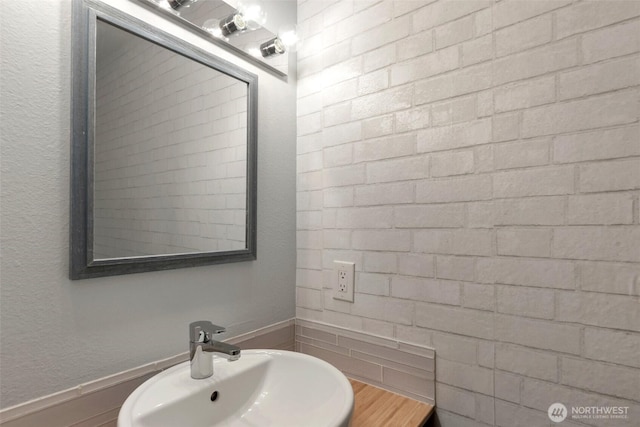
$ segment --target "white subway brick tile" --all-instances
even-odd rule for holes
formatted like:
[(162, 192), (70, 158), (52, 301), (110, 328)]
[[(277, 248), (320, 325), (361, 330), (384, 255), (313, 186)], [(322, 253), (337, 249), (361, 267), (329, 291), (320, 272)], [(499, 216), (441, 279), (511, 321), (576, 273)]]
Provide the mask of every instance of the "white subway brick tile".
[(322, 115), (319, 111), (302, 117), (298, 117), (297, 124), (297, 135), (302, 136), (313, 133), (318, 132), (322, 130)]
[(491, 6), (492, 2), (487, 0), (461, 0), (453, 2), (436, 2), (420, 9), (413, 14), (413, 27), (416, 32), (435, 27), (442, 24), (453, 21), (464, 16)]
[(371, 294), (369, 295), (390, 296), (389, 287), (389, 277), (381, 274), (359, 273), (357, 278), (355, 291), (358, 293)]
[(369, 72), (377, 69), (382, 68), (395, 63), (397, 57), (396, 54), (396, 48), (395, 44), (389, 44), (389, 45), (381, 47), (365, 54), (363, 57), (364, 65), (364, 72)]
[(461, 204), (448, 204), (444, 205), (415, 205), (395, 207), (394, 220), (394, 226), (397, 228), (437, 228), (460, 227), (464, 226), (465, 216), (465, 207)]
[(556, 319), (560, 321), (572, 322), (596, 326), (628, 330), (640, 332), (640, 313), (637, 309), (637, 303), (632, 296), (582, 292), (558, 292), (557, 297), (557, 308)]
[(348, 230), (324, 230), (321, 237), (322, 247), (326, 248), (339, 249), (350, 249), (350, 242), (351, 232)]
[(507, 1), (496, 3), (493, 12), (493, 21), (496, 29), (502, 28), (506, 26), (511, 25), (562, 7), (566, 5), (571, 4), (571, 0), (548, 0), (526, 1)]
[(409, 134), (407, 135), (397, 135), (386, 137), (379, 139), (370, 139), (358, 142), (354, 144), (354, 162), (363, 162), (375, 160), (379, 160), (405, 156), (415, 154), (416, 150), (416, 134)]
[(556, 15), (556, 25), (557, 37), (561, 38), (608, 25), (640, 15), (640, 4), (634, 0), (628, 1), (623, 0), (614, 2), (589, 1), (573, 5), (558, 11)]
[(322, 249), (323, 235), (322, 231), (316, 230), (298, 230), (296, 234), (296, 243), (298, 248), (311, 249)]
[(383, 69), (384, 70), (379, 70), (360, 76), (358, 80), (358, 95), (364, 95), (376, 92), (382, 90), (389, 88), (389, 74), (387, 70)]
[(336, 228), (342, 228), (352, 229), (361, 228), (391, 228), (393, 221), (393, 208), (386, 206), (382, 207), (367, 207), (347, 208), (337, 209)]
[(499, 57), (526, 50), (533, 47), (550, 42), (552, 39), (552, 14), (546, 14), (517, 24), (495, 32), (496, 50), (496, 55)]
[(323, 106), (322, 101), (322, 94), (319, 92), (307, 96), (298, 98), (297, 103), (297, 116), (300, 117), (304, 116), (321, 111)]
[(436, 393), (438, 397), (438, 407), (441, 409), (451, 411), (466, 417), (475, 418), (475, 393), (449, 386), (440, 382), (436, 382)]
[(352, 122), (344, 124), (325, 128), (322, 131), (324, 147), (329, 147), (359, 140), (362, 138), (362, 127), (360, 122)]
[(322, 187), (322, 171), (313, 171), (311, 172), (303, 173), (299, 173), (297, 177), (297, 184), (296, 186), (298, 191), (305, 191), (320, 190)]
[(416, 130), (428, 127), (430, 123), (430, 112), (431, 108), (428, 106), (424, 106), (402, 111), (395, 113), (396, 132), (402, 132), (412, 130)]
[(375, 28), (359, 34), (353, 38), (351, 47), (353, 55), (357, 55), (385, 45), (392, 42), (405, 38), (410, 34), (410, 27), (411, 16), (406, 16), (380, 25)]
[(492, 115), (494, 111), (494, 105), (493, 96), (494, 90), (488, 90), (482, 91), (477, 94), (477, 114), (479, 118), (483, 118)]
[(466, 67), (464, 69), (450, 72), (443, 75), (432, 77), (422, 81), (415, 83), (415, 103), (418, 105), (433, 102), (488, 89), (492, 86), (494, 78), (493, 68), (491, 63), (485, 63), (474, 66)]
[[(407, 37), (396, 42), (398, 60), (402, 61), (420, 56), (430, 52), (433, 50), (433, 34), (430, 30), (426, 32), (423, 32)], [(411, 3), (409, 2), (403, 1), (402, 3)]]
[(533, 170), (521, 170), (499, 173), (493, 175), (493, 192), (495, 197), (503, 198), (533, 196), (570, 194), (574, 192), (574, 169), (571, 167), (547, 167)]
[(493, 339), (494, 331), (493, 313), (482, 311), (465, 309), (451, 306), (444, 306), (435, 304), (421, 303), (416, 303), (416, 307), (415, 324), (421, 327), (473, 337), (488, 339)]
[(508, 56), (498, 59), (493, 62), (493, 82), (499, 85), (510, 82), (529, 78), (578, 65), (577, 43), (575, 39), (568, 39), (568, 40), (543, 46), (524, 52)]
[(584, 165), (580, 166), (579, 173), (580, 178), (579, 187), (582, 192), (596, 192), (605, 191), (628, 190), (640, 188), (640, 159), (636, 158), (635, 159), (603, 162)]
[(580, 195), (569, 197), (567, 208), (567, 223), (576, 225), (617, 224), (631, 224), (633, 221), (633, 198), (628, 194), (613, 193), (613, 194)]
[(338, 2), (336, 6), (329, 8), (325, 14), (325, 25), (328, 26), (335, 22), (342, 21), (336, 28), (336, 36), (338, 40), (350, 39), (359, 34), (369, 29), (374, 28), (390, 20), (391, 19), (392, 5), (390, 2), (382, 2), (366, 10), (353, 14), (354, 10), (354, 2)]
[(418, 133), (417, 141), (418, 145), (418, 152), (430, 152), (471, 146), (485, 144), (491, 141), (492, 135), (492, 125), (490, 119), (482, 119), (476, 121), (428, 129)]
[[(614, 331), (604, 329), (586, 328), (584, 334), (584, 356), (588, 358), (593, 359), (640, 368), (640, 339), (640, 335), (627, 332)], [(610, 350), (615, 348), (615, 352)]]
[(390, 160), (385, 160), (367, 163), (366, 176), (367, 174), (367, 183), (376, 183), (406, 180), (419, 179), (428, 177), (429, 171), (429, 160), (428, 156), (413, 156), (413, 157)]
[(549, 289), (533, 288), (528, 288), (517, 286), (501, 286), (497, 288), (497, 310), (501, 313), (530, 317), (546, 319), (552, 319), (554, 316), (554, 291)]
[(462, 65), (466, 67), (492, 59), (494, 51), (493, 44), (493, 38), (491, 34), (488, 34), (484, 36), (467, 42), (462, 45)]
[(640, 155), (640, 126), (634, 124), (630, 126), (612, 129), (599, 130), (574, 134), (557, 136), (554, 142), (554, 148), (553, 153), (554, 161), (558, 163), (566, 163), (605, 159), (628, 157)]
[(440, 254), (463, 255), (482, 255), (487, 256), (491, 255), (493, 237), (490, 230), (476, 229), (463, 229), (457, 230), (435, 229), (428, 230), (419, 230), (414, 233), (413, 245), (414, 251), (419, 252)]
[(499, 142), (517, 139), (520, 132), (520, 113), (506, 113), (508, 114), (496, 115), (493, 116), (493, 142)]
[(579, 264), (581, 281), (580, 288), (587, 291), (610, 293), (628, 295), (636, 295), (640, 296), (640, 266), (633, 264), (599, 263), (597, 262), (587, 262)]
[(398, 273), (404, 275), (422, 277), (434, 277), (435, 273), (434, 262), (434, 255), (415, 254), (409, 253), (411, 254), (404, 254), (398, 258)]
[(521, 229), (506, 228), (497, 230), (497, 251), (498, 255), (530, 257), (549, 257), (551, 253), (552, 230), (548, 229), (533, 228)]
[(499, 112), (503, 112), (533, 107), (550, 103), (555, 101), (556, 91), (555, 80), (555, 76), (547, 76), (536, 79), (530, 80), (520, 83), (503, 86), (495, 90), (495, 111)]
[(496, 368), (517, 374), (540, 379), (557, 382), (558, 378), (558, 357), (553, 354), (506, 344), (500, 344), (496, 346)]
[(431, 175), (434, 177), (439, 177), (455, 175), (460, 175), (473, 173), (474, 169), (474, 153), (471, 151), (462, 151), (460, 152), (437, 154), (432, 155), (431, 162)]
[(353, 249), (358, 250), (371, 250), (394, 251), (409, 251), (411, 244), (411, 234), (409, 231), (399, 230), (357, 230), (352, 233), (352, 241)]
[(602, 227), (593, 226), (589, 227), (582, 227), (560, 228), (554, 230), (553, 249), (553, 255), (560, 258), (586, 260), (640, 262), (640, 228), (631, 226)]
[(351, 103), (347, 101), (343, 103), (330, 106), (323, 109), (323, 126), (332, 126), (349, 122), (351, 121)]
[(476, 167), (476, 172), (490, 172), (494, 170), (494, 165), (493, 146), (489, 145), (478, 147), (474, 147), (474, 155)]
[(451, 305), (460, 305), (460, 284), (452, 281), (444, 281), (427, 278), (415, 278), (403, 276), (394, 276), (391, 281), (391, 296), (398, 298), (442, 304)]
[(440, 382), (448, 384), (456, 387), (481, 393), (492, 396), (494, 387), (493, 376), (493, 370), (477, 366), (474, 366), (445, 359), (439, 359), (436, 368), (436, 376)]
[(468, 203), (467, 226), (470, 228), (493, 228), (496, 223), (495, 214), (494, 202), (476, 202)]
[(637, 399), (637, 393), (640, 388), (640, 377), (637, 370), (626, 367), (613, 366), (595, 362), (566, 357), (562, 359), (562, 383), (576, 387), (614, 396), (630, 399)]
[(494, 311), (496, 306), (495, 285), (469, 283), (465, 283), (463, 287), (463, 307), (482, 310)]
[[(496, 339), (500, 341), (546, 350), (550, 350), (578, 355), (581, 351), (581, 328), (578, 326), (549, 321), (529, 319), (517, 316), (496, 315)], [(551, 312), (553, 312), (553, 301), (551, 301)]]
[(552, 196), (548, 197), (533, 197), (521, 199), (510, 199), (496, 200), (493, 204), (493, 220), (496, 225), (563, 225), (565, 216), (564, 197), (558, 196)]
[(474, 120), (476, 117), (476, 96), (468, 96), (470, 97), (458, 98), (448, 101), (433, 104), (431, 111), (432, 116), (432, 126), (440, 126), (449, 125), (462, 122), (468, 122)]
[(581, 43), (581, 51), (585, 62), (588, 63), (625, 55), (640, 51), (640, 20), (637, 19), (632, 21), (623, 23), (612, 27), (607, 27), (600, 30), (587, 33), (582, 36)]
[[(499, 427), (519, 427), (540, 426), (545, 425), (550, 421), (546, 411), (536, 411), (523, 406), (518, 406), (495, 399), (495, 425)], [(567, 424), (566, 419), (563, 423)]]
[(522, 381), (522, 377), (510, 373), (498, 371), (495, 371), (495, 397), (504, 400), (516, 403), (520, 402), (520, 393)]
[(361, 165), (353, 165), (331, 168), (327, 168), (322, 171), (323, 184), (325, 188), (359, 184), (363, 184), (365, 180), (365, 170), (364, 165), (360, 164)]
[(630, 123), (636, 121), (640, 110), (637, 101), (637, 92), (632, 90), (625, 91), (608, 94), (527, 110), (523, 112), (522, 135), (526, 137), (572, 132), (622, 124)]
[(414, 201), (414, 190), (415, 184), (411, 182), (400, 182), (402, 183), (379, 184), (355, 187), (355, 204), (360, 206), (369, 205), (386, 205), (410, 203)]
[[(353, 163), (353, 144), (344, 144), (336, 146), (326, 148), (321, 152), (314, 152), (320, 154), (323, 161), (323, 167), (328, 168), (342, 166), (347, 165)], [(297, 158), (300, 159), (301, 155)]]
[(354, 191), (352, 187), (341, 187), (337, 188), (328, 188), (323, 190), (322, 195), (323, 201), (321, 206), (328, 207), (338, 207), (353, 206), (354, 202)]
[[(347, 81), (332, 85), (322, 91), (322, 96), (323, 104), (325, 107), (334, 104), (350, 100), (357, 97), (357, 85), (358, 79), (354, 78)], [(305, 82), (307, 79), (303, 79)]]
[(296, 168), (298, 173), (302, 173), (319, 170), (322, 168), (323, 159), (322, 152), (313, 152), (304, 154), (298, 156)]
[(545, 138), (543, 139), (537, 139), (520, 142), (515, 142), (497, 145), (494, 146), (494, 164), (496, 169), (508, 169), (532, 166), (541, 166), (549, 163), (550, 139)]
[(301, 287), (297, 287), (296, 292), (296, 305), (304, 308), (317, 310), (322, 309), (322, 291), (315, 289), (309, 289)]
[(351, 308), (351, 314), (390, 322), (396, 324), (411, 325), (414, 311), (414, 302), (388, 297), (363, 294), (359, 294)]
[(459, 59), (459, 53), (457, 45), (449, 48), (444, 49), (409, 60), (398, 63), (391, 67), (391, 85), (395, 86), (404, 84), (452, 70), (458, 67)]
[(459, 178), (446, 178), (435, 180), (422, 181), (417, 184), (416, 191), (416, 201), (424, 203), (452, 202), (482, 200), (490, 199), (492, 186), (491, 176), (487, 175), (478, 175), (478, 176)]
[(380, 273), (395, 273), (398, 271), (397, 264), (397, 257), (396, 253), (374, 252), (366, 252), (364, 255), (364, 271)]
[(640, 56), (636, 56), (582, 67), (576, 70), (559, 74), (558, 92), (558, 96), (560, 100), (582, 97), (588, 95), (598, 94), (637, 85), (640, 83)]
[(352, 117), (355, 119), (363, 119), (385, 114), (405, 109), (411, 107), (413, 95), (412, 87), (405, 86), (360, 97), (352, 101)]
[(487, 283), (494, 283), (566, 289), (575, 289), (575, 268), (573, 263), (569, 261), (558, 260), (499, 258), (479, 258), (476, 265), (477, 271), (477, 279), (482, 282)]
[(362, 121), (363, 139), (368, 139), (388, 135), (392, 133), (394, 124), (394, 119), (393, 115), (386, 115), (388, 116), (378, 117)]
[(437, 277), (439, 278), (456, 280), (473, 281), (475, 277), (475, 258), (466, 257), (437, 256), (436, 259)]
[(476, 365), (477, 359), (477, 350), (478, 344), (477, 340), (460, 337), (452, 334), (434, 333), (432, 335), (432, 342), (435, 349), (436, 347), (438, 352), (437, 354), (438, 362), (443, 359), (449, 360), (462, 363), (469, 365)]
[(450, 46), (459, 44), (473, 37), (474, 27), (474, 15), (470, 15), (463, 18), (445, 24), (437, 27), (434, 29), (435, 37), (436, 49), (441, 49)]

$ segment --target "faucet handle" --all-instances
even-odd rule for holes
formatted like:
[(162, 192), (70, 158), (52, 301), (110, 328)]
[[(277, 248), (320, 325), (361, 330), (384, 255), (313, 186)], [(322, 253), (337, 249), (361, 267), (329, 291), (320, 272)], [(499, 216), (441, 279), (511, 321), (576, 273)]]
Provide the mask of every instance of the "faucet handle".
[(201, 342), (205, 343), (210, 341), (212, 335), (222, 333), (227, 330), (223, 327), (212, 324), (210, 321), (196, 321), (189, 324), (190, 338), (190, 342)]

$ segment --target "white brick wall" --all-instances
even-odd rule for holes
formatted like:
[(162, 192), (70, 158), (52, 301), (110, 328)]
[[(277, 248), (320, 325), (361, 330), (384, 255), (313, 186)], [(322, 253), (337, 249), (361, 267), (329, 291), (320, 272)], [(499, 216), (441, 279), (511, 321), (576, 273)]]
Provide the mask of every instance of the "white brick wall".
[[(129, 36), (128, 41), (96, 59), (100, 62), (96, 81), (98, 104), (96, 115), (95, 218), (94, 258), (101, 258), (240, 249), (245, 247), (246, 163), (246, 84), (168, 51), (140, 38)], [(310, 158), (298, 163), (298, 171), (322, 167)], [(139, 115), (143, 107), (154, 112), (146, 116)]]
[[(640, 2), (596, 0), (341, 0), (336, 2), (309, 0), (299, 2), (303, 46), (299, 65), (299, 167), (322, 164), (322, 179), (299, 178), (299, 231), (323, 230), (321, 241), (302, 233), (298, 263), (299, 317), (434, 347), (437, 355), (436, 402), (443, 427), (550, 425), (546, 410), (556, 400), (568, 406), (610, 405), (629, 406), (629, 420), (565, 420), (566, 425), (636, 426), (640, 421), (640, 130)], [(331, 261), (355, 260), (357, 269), (355, 303), (344, 303), (331, 299)]]

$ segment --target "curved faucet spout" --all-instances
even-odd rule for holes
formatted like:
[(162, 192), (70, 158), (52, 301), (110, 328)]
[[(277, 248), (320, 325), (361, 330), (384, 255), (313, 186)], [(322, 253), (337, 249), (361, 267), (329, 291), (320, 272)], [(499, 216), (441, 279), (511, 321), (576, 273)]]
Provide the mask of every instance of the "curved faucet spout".
[(190, 353), (191, 377), (195, 379), (202, 379), (207, 378), (213, 375), (213, 362), (212, 353), (219, 353), (225, 355), (228, 360), (233, 361), (240, 359), (241, 349), (236, 346), (222, 342), (216, 341), (212, 339), (213, 335), (225, 332), (225, 328), (215, 325), (208, 321), (198, 321), (190, 324), (189, 328), (190, 342)]

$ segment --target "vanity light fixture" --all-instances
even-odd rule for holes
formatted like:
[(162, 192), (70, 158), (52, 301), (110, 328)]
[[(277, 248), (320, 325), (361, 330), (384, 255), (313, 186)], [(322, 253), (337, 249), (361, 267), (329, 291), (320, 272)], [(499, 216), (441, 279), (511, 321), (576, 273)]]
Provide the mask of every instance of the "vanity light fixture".
[(274, 55), (283, 54), (286, 50), (285, 45), (279, 37), (274, 38), (261, 44), (260, 47), (260, 52), (263, 57), (268, 57)]
[(219, 26), (222, 36), (226, 37), (237, 32), (241, 32), (247, 29), (247, 22), (242, 14), (237, 11), (223, 19), (219, 21)]
[(166, 1), (172, 9), (177, 11), (182, 8), (184, 7), (188, 7), (194, 3), (198, 1), (199, 0), (166, 0)]

